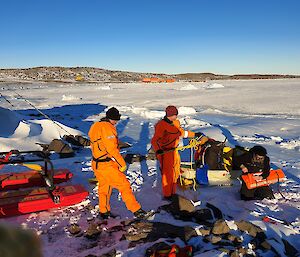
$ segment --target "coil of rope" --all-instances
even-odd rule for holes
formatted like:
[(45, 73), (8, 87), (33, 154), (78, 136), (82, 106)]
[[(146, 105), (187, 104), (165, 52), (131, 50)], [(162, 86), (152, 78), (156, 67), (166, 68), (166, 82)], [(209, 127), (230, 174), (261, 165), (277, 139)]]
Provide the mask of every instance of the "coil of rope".
[(191, 149), (198, 150), (200, 145), (203, 144), (200, 139), (204, 136), (200, 136), (202, 137), (194, 138), (190, 139), (189, 144), (184, 146), (180, 146), (176, 148), (179, 151), (184, 151), (186, 149)]
[[(189, 144), (184, 146), (177, 147), (176, 150), (179, 151), (183, 151), (187, 149), (191, 149), (190, 158), (190, 170), (193, 170), (193, 153), (194, 149), (195, 151), (199, 150), (199, 148), (203, 143), (201, 139), (204, 136), (199, 136), (201, 137), (195, 138), (190, 139)], [(193, 190), (196, 191), (196, 181), (194, 177), (192, 180), (193, 188)], [(181, 186), (184, 184), (183, 181), (184, 180), (181, 174), (180, 175), (179, 177)]]

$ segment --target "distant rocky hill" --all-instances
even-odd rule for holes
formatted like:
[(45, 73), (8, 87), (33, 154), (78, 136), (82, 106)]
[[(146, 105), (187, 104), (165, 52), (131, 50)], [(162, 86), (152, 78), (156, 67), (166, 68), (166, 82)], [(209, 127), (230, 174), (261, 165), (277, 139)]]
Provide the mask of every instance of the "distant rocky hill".
[(300, 75), (275, 75), (277, 74), (269, 75), (256, 74), (236, 75), (218, 75), (211, 73), (190, 73), (170, 75), (171, 74), (144, 73), (121, 71), (115, 71), (98, 68), (86, 67), (33, 67), (35, 68), (19, 69), (0, 69), (0, 82), (18, 81), (22, 82), (26, 81), (30, 82), (34, 81), (55, 82), (86, 82), (90, 83), (97, 82), (140, 82), (143, 78), (156, 77), (154, 78), (167, 79), (172, 78), (178, 81), (192, 81), (190, 82), (201, 81), (227, 79), (268, 79), (291, 78), (300, 78)]

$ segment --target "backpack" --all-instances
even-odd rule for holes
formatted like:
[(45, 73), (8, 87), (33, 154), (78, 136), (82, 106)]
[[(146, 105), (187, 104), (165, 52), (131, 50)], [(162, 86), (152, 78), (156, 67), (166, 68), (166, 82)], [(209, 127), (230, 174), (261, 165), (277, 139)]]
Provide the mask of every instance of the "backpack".
[(65, 141), (75, 146), (82, 147), (90, 146), (90, 140), (80, 135), (64, 135), (63, 138)]
[(231, 185), (230, 178), (230, 173), (232, 169), (232, 161), (233, 149), (225, 145), (225, 142), (216, 141), (210, 138), (203, 146), (197, 150), (195, 154), (196, 172), (196, 180), (198, 184), (205, 185), (215, 185), (224, 186)]
[(212, 139), (209, 139), (207, 143), (200, 148), (195, 154), (196, 167), (198, 168), (207, 165), (208, 169), (213, 170), (224, 170), (224, 169), (230, 172), (232, 168), (232, 158), (233, 150), (232, 148), (225, 145), (225, 142), (216, 141)]
[(59, 154), (60, 157), (63, 158), (73, 157), (74, 156), (74, 152), (72, 148), (66, 143), (63, 140), (59, 139), (55, 139), (51, 141), (51, 142), (46, 150), (49, 151), (53, 151)]

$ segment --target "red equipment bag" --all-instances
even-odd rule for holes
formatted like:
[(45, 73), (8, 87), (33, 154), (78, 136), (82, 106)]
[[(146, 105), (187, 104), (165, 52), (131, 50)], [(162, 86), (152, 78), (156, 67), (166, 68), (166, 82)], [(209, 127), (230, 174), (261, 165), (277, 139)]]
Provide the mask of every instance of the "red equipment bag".
[(259, 187), (265, 186), (279, 182), (281, 182), (285, 180), (285, 176), (284, 172), (280, 169), (276, 169), (278, 170), (270, 170), (270, 174), (266, 179), (258, 180), (255, 179), (255, 176), (261, 175), (263, 173), (250, 173), (242, 175), (242, 178), (246, 185), (248, 189), (253, 189)]

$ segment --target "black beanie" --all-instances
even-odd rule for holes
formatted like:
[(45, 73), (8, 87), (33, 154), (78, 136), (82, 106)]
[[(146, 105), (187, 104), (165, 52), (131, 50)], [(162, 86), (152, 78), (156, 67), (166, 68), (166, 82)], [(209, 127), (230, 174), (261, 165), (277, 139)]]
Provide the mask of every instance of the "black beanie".
[(250, 153), (251, 152), (254, 154), (256, 154), (260, 156), (265, 156), (267, 155), (267, 151), (264, 147), (257, 145), (253, 147), (250, 149)]
[(121, 115), (120, 114), (118, 110), (114, 107), (113, 107), (109, 109), (108, 109), (106, 113), (106, 118), (113, 120), (120, 120)]

